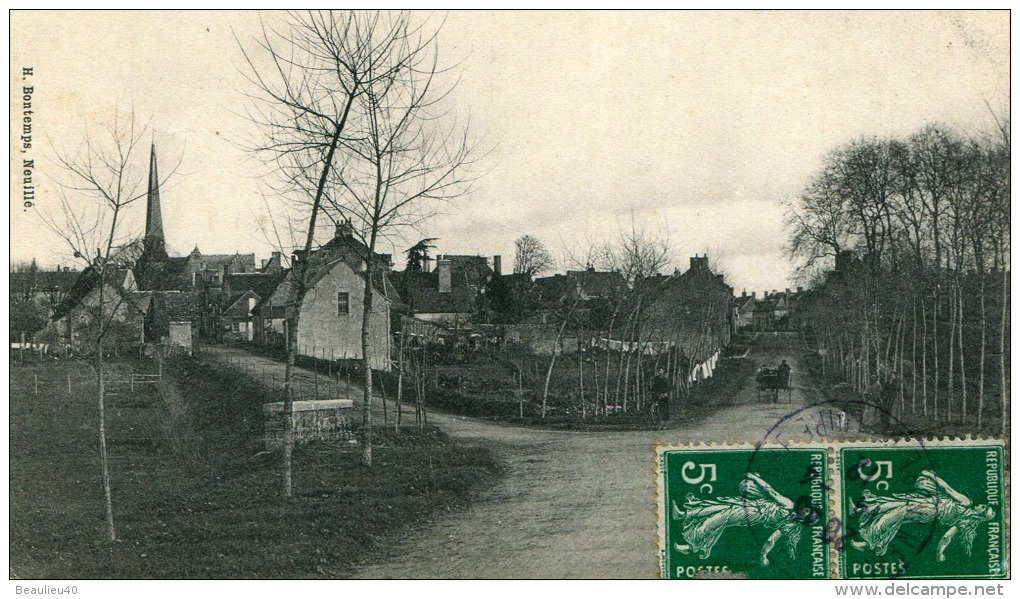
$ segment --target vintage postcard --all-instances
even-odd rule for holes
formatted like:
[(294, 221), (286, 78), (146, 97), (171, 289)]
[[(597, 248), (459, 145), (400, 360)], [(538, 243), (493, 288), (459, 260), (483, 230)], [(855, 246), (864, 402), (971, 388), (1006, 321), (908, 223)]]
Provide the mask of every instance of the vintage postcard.
[(789, 588), (813, 580), (957, 579), (975, 585), (1010, 576), (1010, 16), (1009, 11), (14, 11), (10, 12), (9, 573), (23, 593), (50, 593), (50, 580), (307, 579), (685, 579), (785, 579)]

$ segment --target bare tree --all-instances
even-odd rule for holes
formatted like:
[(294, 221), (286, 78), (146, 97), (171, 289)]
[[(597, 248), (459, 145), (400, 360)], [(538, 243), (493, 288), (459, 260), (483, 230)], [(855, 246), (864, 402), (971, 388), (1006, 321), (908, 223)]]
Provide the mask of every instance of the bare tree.
[(546, 272), (554, 266), (554, 259), (545, 246), (539, 239), (527, 234), (518, 238), (515, 242), (515, 251), (514, 272), (518, 274), (527, 274), (530, 278)]
[(326, 198), (326, 213), (337, 220), (346, 217), (366, 249), (362, 334), (362, 357), (365, 378), (363, 408), (364, 462), (371, 466), (371, 403), (373, 387), (372, 365), (376, 348), (372, 344), (371, 321), (377, 289), (384, 291), (383, 268), (376, 251), (381, 240), (408, 228), (414, 229), (435, 213), (439, 205), (461, 197), (470, 188), (470, 170), (476, 155), (476, 148), (469, 139), (467, 129), (441, 111), (441, 102), (453, 88), (439, 85), (438, 51), (435, 32), (426, 33), (423, 26), (415, 26), (417, 34), (404, 39), (392, 59), (403, 66), (386, 65), (391, 75), (366, 86), (357, 106), (360, 127), (357, 137), (344, 141), (345, 161), (334, 173), (335, 184)]
[[(140, 149), (147, 134), (147, 126), (137, 126), (133, 114), (126, 116), (117, 114), (96, 138), (87, 129), (77, 151), (65, 153), (56, 152), (58, 162), (66, 177), (56, 180), (60, 186), (59, 201), (60, 213), (43, 216), (48, 225), (63, 238), (74, 257), (86, 265), (77, 284), (88, 285), (96, 290), (94, 301), (82, 302), (78, 308), (85, 324), (77, 326), (79, 349), (88, 358), (96, 374), (98, 415), (98, 430), (106, 519), (106, 536), (109, 541), (116, 540), (106, 435), (105, 383), (107, 349), (124, 330), (122, 321), (127, 295), (117, 279), (117, 270), (125, 265), (116, 259), (121, 247), (131, 244), (123, 226), (128, 208), (138, 200), (146, 197), (145, 173), (147, 155)], [(161, 181), (149, 181), (150, 186), (162, 187), (165, 178)]]
[(437, 134), (432, 109), (437, 99), (432, 83), (436, 73), (435, 32), (405, 13), (317, 11), (306, 13), (290, 13), (284, 24), (264, 26), (255, 51), (244, 51), (249, 79), (257, 90), (252, 96), (250, 118), (259, 126), (264, 139), (252, 149), (274, 167), (283, 193), (296, 204), (305, 241), (290, 276), (291, 294), (287, 321), (288, 353), (284, 387), (284, 441), (283, 464), (284, 495), (292, 496), (293, 409), (291, 383), (301, 305), (315, 269), (314, 242), (318, 228), (325, 223), (353, 222), (367, 248), (364, 258), (366, 287), (362, 357), (365, 364), (365, 460), (370, 461), (371, 346), (367, 321), (371, 312), (378, 269), (376, 244), (393, 226), (418, 224), (427, 212), (415, 212), (430, 201), (456, 196), (467, 145), (456, 147), (453, 129)]

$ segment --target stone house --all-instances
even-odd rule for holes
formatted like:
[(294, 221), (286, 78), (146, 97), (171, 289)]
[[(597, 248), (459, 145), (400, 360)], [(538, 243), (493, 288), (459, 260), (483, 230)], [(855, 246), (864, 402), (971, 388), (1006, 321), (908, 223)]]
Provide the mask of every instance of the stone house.
[[(260, 343), (286, 347), (288, 319), (297, 310), (296, 352), (300, 355), (325, 359), (362, 359), (362, 323), (365, 292), (365, 263), (363, 258), (367, 253), (367, 248), (353, 237), (349, 228), (340, 226), (334, 239), (312, 253), (308, 260), (308, 289), (300, 305), (295, 305), (293, 295), (293, 268), (278, 276), (278, 282), (251, 306), (253, 328), (252, 339)], [(389, 371), (391, 346), (390, 329), (391, 308), (398, 300), (396, 291), (388, 279), (389, 255), (378, 254), (375, 261), (383, 267), (375, 276), (373, 304), (369, 325), (369, 332), (374, 352), (372, 368)]]

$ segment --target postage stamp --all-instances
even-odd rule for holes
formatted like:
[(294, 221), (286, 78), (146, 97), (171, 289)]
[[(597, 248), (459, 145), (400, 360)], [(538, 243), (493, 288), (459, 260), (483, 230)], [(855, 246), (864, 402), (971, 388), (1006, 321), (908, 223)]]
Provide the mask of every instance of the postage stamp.
[(1008, 578), (1007, 510), (1005, 490), (1004, 447), (1001, 441), (972, 441), (954, 440), (843, 444), (837, 447), (836, 467), (840, 502), (839, 536), (836, 540), (840, 577), (853, 579), (888, 578)]
[(659, 447), (657, 453), (660, 560), (661, 576), (670, 579), (719, 578), (825, 579), (829, 577), (829, 547), (826, 542), (829, 502), (829, 494), (826, 483), (827, 465), (825, 449), (747, 446), (677, 448)]

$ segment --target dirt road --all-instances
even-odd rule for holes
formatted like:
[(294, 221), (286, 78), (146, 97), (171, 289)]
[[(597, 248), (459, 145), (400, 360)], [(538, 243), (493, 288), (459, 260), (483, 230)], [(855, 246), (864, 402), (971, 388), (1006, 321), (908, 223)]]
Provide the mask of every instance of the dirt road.
[[(533, 429), (488, 423), (466, 418), (430, 413), (429, 421), (467, 444), (487, 445), (503, 458), (508, 471), (502, 481), (469, 509), (444, 516), (427, 529), (409, 530), (379, 562), (364, 566), (357, 575), (367, 578), (648, 578), (657, 576), (653, 450), (657, 443), (742, 441), (746, 442), (808, 440), (819, 423), (828, 418), (827, 407), (803, 408), (816, 400), (816, 393), (802, 376), (795, 350), (757, 349), (744, 358), (775, 365), (784, 357), (794, 367), (792, 402), (775, 404), (757, 403), (754, 381), (749, 377), (738, 394), (739, 405), (724, 409), (693, 425), (662, 431), (616, 432), (565, 432)], [(251, 361), (253, 372), (283, 373), (280, 364), (236, 350), (220, 349), (223, 354)]]

